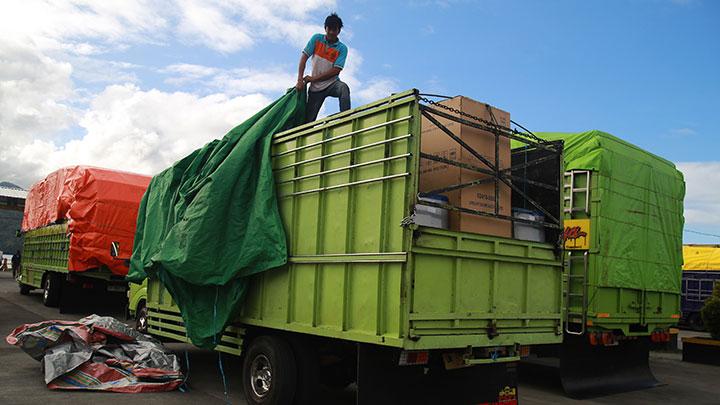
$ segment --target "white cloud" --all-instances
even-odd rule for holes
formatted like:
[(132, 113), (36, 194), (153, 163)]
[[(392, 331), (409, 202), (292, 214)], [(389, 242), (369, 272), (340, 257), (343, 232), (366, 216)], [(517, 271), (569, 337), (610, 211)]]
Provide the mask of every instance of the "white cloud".
[(210, 76), (216, 75), (221, 70), (216, 68), (193, 64), (181, 63), (171, 65), (159, 70), (159, 73), (171, 75), (171, 77), (165, 79), (165, 83), (177, 86), (182, 86), (188, 84), (186, 83), (198, 82), (208, 78)]
[(33, 48), (22, 43), (0, 38), (0, 135), (4, 142), (14, 142), (26, 140), (28, 136), (41, 137), (53, 131), (66, 127), (71, 124), (74, 118), (74, 112), (67, 102), (73, 95), (72, 83), (70, 79), (73, 69), (71, 65), (44, 55)]
[(71, 51), (81, 54), (95, 53), (99, 48), (88, 43), (87, 39), (98, 39), (112, 43), (135, 42), (148, 42), (162, 36), (162, 30), (168, 26), (168, 21), (161, 14), (168, 2), (147, 0), (113, 0), (95, 1), (85, 0), (63, 1), (41, 0), (26, 0), (18, 2), (5, 3), (0, 11), (0, 35), (5, 38), (23, 39), (29, 41), (41, 49), (51, 49)]
[(77, 57), (69, 57), (67, 60), (73, 65), (73, 78), (88, 83), (113, 83), (132, 82), (134, 83), (139, 81), (136, 70), (143, 67), (132, 63), (100, 59), (83, 56)]
[(681, 137), (686, 137), (696, 135), (697, 133), (694, 129), (685, 127), (683, 128), (678, 128), (670, 130), (670, 134), (674, 136)]
[(720, 175), (720, 162), (682, 162), (676, 164), (677, 168), (683, 173), (686, 184), (686, 194), (684, 208), (686, 224), (698, 226), (707, 225), (720, 226)]
[[(313, 33), (322, 31), (322, 18), (336, 7), (336, 0), (314, 0), (296, 3), (292, 0), (212, 0), (202, 3), (196, 0), (106, 0), (101, 2), (88, 0), (25, 0), (21, 2), (0, 2), (0, 142), (4, 146), (0, 158), (0, 179), (27, 186), (58, 167), (73, 164), (88, 164), (153, 174), (210, 140), (220, 136), (268, 103), (295, 82), (295, 66), (244, 67), (229, 69), (185, 63), (173, 63), (162, 69), (151, 68), (153, 60), (136, 63), (102, 58), (104, 54), (121, 52), (139, 44), (163, 46), (176, 39), (224, 53), (239, 51), (269, 41), (288, 43), (299, 49)], [(352, 87), (354, 106), (385, 95), (394, 90), (394, 81), (377, 77), (364, 83), (358, 78), (363, 56), (353, 48), (341, 77)], [(143, 73), (165, 74), (167, 85), (195, 84), (198, 94), (142, 88)], [(342, 38), (350, 38), (352, 33), (344, 29)]]
[(215, 74), (219, 69), (195, 64), (180, 63), (176, 64), (170, 65), (165, 68), (161, 70), (161, 73), (173, 73), (180, 74), (192, 78), (200, 78)]
[(262, 70), (258, 70), (243, 68), (238, 69), (233, 69), (229, 71), (223, 72), (214, 77), (211, 84), (215, 87), (229, 94), (244, 94), (252, 92), (270, 92), (274, 93), (281, 92), (293, 86), (296, 81), (296, 75), (292, 73), (290, 69), (273, 68)]
[(189, 43), (198, 43), (221, 52), (228, 53), (248, 48), (256, 44), (256, 38), (265, 38), (277, 41), (285, 41), (297, 46), (302, 46), (313, 33), (322, 31), (322, 23), (309, 21), (311, 11), (330, 10), (335, 6), (335, 0), (318, 0), (299, 2), (292, 0), (269, 0), (260, 2), (253, 0), (216, 0), (212, 1), (182, 0), (178, 2), (180, 12), (179, 32)]
[(178, 29), (180, 34), (184, 36), (190, 43), (199, 43), (222, 52), (231, 52), (250, 47), (254, 42), (251, 36), (246, 32), (247, 28), (233, 22), (229, 14), (218, 5), (210, 5), (201, 1), (185, 0), (179, 2), (181, 17)]
[(156, 90), (143, 91), (133, 84), (109, 86), (94, 98), (89, 109), (78, 122), (86, 132), (82, 138), (70, 141), (63, 145), (56, 145), (51, 141), (37, 140), (20, 148), (19, 158), (36, 169), (27, 176), (40, 176), (65, 165), (87, 164), (148, 174), (155, 174), (202, 145), (213, 139), (218, 138), (270, 102), (265, 96), (258, 94), (230, 98), (220, 93), (202, 97), (182, 92), (169, 93)]
[(248, 68), (224, 69), (199, 65), (181, 63), (168, 66), (158, 72), (171, 75), (165, 82), (177, 86), (184, 86), (188, 84), (197, 84), (211, 91), (220, 91), (229, 95), (239, 95), (251, 93), (279, 93), (293, 86), (296, 78), (291, 68), (272, 67), (260, 70)]
[(390, 94), (398, 91), (398, 87), (395, 81), (387, 78), (370, 78), (361, 89), (356, 93), (360, 102), (365, 103), (390, 96)]

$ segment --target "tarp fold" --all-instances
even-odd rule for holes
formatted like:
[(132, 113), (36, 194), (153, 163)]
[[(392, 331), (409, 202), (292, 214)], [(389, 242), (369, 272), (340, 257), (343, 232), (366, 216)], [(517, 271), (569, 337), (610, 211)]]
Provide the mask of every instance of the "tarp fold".
[(148, 275), (158, 278), (171, 294), (180, 309), (189, 338), (198, 347), (211, 348), (216, 345), (224, 328), (238, 312), (247, 288), (247, 276), (286, 264), (287, 258), (286, 237), (278, 210), (271, 158), (272, 135), (301, 123), (305, 107), (305, 95), (293, 89), (232, 130), (221, 139), (212, 141), (154, 177), (140, 204), (135, 241), (128, 280), (139, 283)]
[(45, 383), (51, 389), (107, 391), (132, 393), (175, 390), (184, 380), (177, 357), (165, 350), (161, 343), (149, 336), (142, 334), (113, 318), (92, 315), (76, 321), (65, 321), (53, 320), (32, 324), (20, 325), (6, 337), (6, 342), (19, 347), (36, 360), (41, 362)]

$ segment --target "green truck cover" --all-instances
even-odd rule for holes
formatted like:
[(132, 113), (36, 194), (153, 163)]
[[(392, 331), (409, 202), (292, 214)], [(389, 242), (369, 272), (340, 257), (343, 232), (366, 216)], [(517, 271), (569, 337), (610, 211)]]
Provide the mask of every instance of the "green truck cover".
[(549, 140), (564, 140), (564, 156), (565, 170), (592, 170), (598, 182), (599, 195), (592, 195), (593, 201), (601, 199), (602, 210), (592, 215), (597, 217), (597, 228), (590, 231), (597, 234), (597, 244), (592, 252), (598, 256), (599, 286), (637, 289), (680, 293), (682, 257), (683, 202), (685, 188), (682, 173), (675, 168), (674, 164), (610, 134), (596, 130), (577, 133), (536, 133), (539, 137)]
[(278, 210), (271, 160), (271, 143), (273, 134), (301, 123), (305, 108), (304, 94), (293, 89), (285, 95), (230, 131), (224, 138), (211, 142), (187, 156), (153, 178), (141, 202), (128, 281), (139, 283), (149, 275), (157, 277), (165, 286), (178, 304), (191, 341), (199, 347), (214, 348), (225, 326), (236, 315), (246, 291), (248, 276), (285, 264), (287, 260), (286, 237)]

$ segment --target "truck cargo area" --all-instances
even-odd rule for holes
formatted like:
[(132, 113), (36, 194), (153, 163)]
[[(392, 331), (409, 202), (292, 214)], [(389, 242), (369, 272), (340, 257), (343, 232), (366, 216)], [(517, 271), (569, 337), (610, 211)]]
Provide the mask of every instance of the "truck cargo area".
[(548, 364), (549, 355), (554, 358), (563, 387), (569, 396), (582, 398), (653, 387), (659, 384), (650, 369), (648, 359), (651, 342), (662, 343), (669, 339), (668, 329), (680, 319), (680, 274), (682, 262), (682, 209), (684, 186), (680, 172), (669, 162), (607, 133), (595, 130), (581, 133), (540, 133), (541, 138), (565, 141), (563, 195), (565, 268), (563, 304), (565, 308), (565, 335), (561, 346), (537, 348), (533, 365)]
[[(216, 350), (254, 358), (270, 345), (280, 351), (291, 350), (299, 362), (307, 362), (306, 353), (326, 347), (358, 383), (360, 403), (377, 403), (373, 393), (386, 375), (408, 382), (393, 392), (403, 398), (429, 398), (422, 388), (466, 381), (486, 381), (465, 397), (444, 396), (451, 402), (496, 402), (498, 398), (515, 399), (516, 364), (531, 345), (560, 343), (562, 338), (562, 279), (560, 193), (562, 142), (545, 142), (524, 130), (511, 129), (509, 113), (464, 97), (435, 103), (412, 89), (370, 104), (273, 135), (272, 160), (280, 211), (288, 242), (289, 259), (286, 265), (251, 276), (244, 303), (231, 326), (227, 328)], [(187, 332), (177, 304), (159, 280), (150, 277), (147, 284), (147, 323), (150, 334), (186, 341)], [(522, 147), (510, 150), (510, 139), (523, 143)], [(250, 359), (248, 374), (260, 364)], [(445, 104), (461, 100), (457, 108)]]

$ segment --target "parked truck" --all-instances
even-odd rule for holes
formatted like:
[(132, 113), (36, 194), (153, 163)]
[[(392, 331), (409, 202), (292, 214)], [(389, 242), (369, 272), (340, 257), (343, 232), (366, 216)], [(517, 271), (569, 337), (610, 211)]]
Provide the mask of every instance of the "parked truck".
[(119, 256), (130, 257), (139, 202), (150, 180), (147, 176), (86, 166), (74, 166), (59, 169), (31, 187), (26, 202), (22, 225), (22, 234), (25, 238), (17, 280), (21, 294), (27, 295), (34, 289), (43, 288), (42, 300), (46, 306), (55, 307), (67, 303), (69, 298), (81, 299), (94, 294), (96, 297), (125, 299), (128, 284), (124, 278), (129, 268), (125, 261), (112, 258), (107, 248), (112, 241), (123, 240), (127, 251), (119, 252)]
[(574, 397), (584, 397), (650, 387), (658, 384), (649, 367), (648, 360), (650, 344), (669, 341), (669, 327), (677, 324), (680, 317), (680, 307), (684, 181), (682, 175), (672, 163), (618, 138), (598, 130), (574, 134), (540, 133), (540, 138), (565, 140), (563, 198), (565, 263), (564, 312), (565, 324), (563, 345), (543, 347), (537, 354), (558, 357), (561, 380), (566, 393)]
[[(560, 189), (562, 142), (546, 142), (510, 129), (510, 122), (499, 124), (491, 117), (479, 117), (424, 98), (414, 89), (361, 107), (275, 134), (272, 141), (273, 166), (283, 224), (288, 238), (289, 264), (252, 276), (246, 299), (233, 324), (227, 327), (216, 350), (243, 358), (243, 387), (248, 403), (309, 402), (315, 385), (344, 386), (355, 380), (359, 404), (402, 403), (517, 403), (516, 365), (533, 345), (562, 343), (563, 325)], [(441, 194), (489, 183), (496, 189), (512, 190), (514, 200), (545, 214), (542, 218), (511, 217), (509, 206), (500, 207), (500, 198), (488, 199), (484, 208), (466, 208), (420, 191), (421, 159), (474, 173), (476, 177), (430, 191)], [(158, 278), (148, 278), (144, 284), (131, 287), (129, 304), (139, 326), (155, 336), (188, 342), (183, 319), (175, 302)], [(543, 234), (542, 242), (420, 225), (422, 214), (430, 208), (460, 215), (471, 215), (536, 228)], [(429, 141), (428, 128), (441, 129), (431, 136), (449, 137), (457, 150), (476, 158), (460, 160), (460, 154), (427, 153), (421, 144)], [(491, 154), (479, 154), (469, 137), (459, 133), (464, 128), (487, 133)], [(501, 161), (497, 150), (514, 138), (523, 145), (513, 151), (512, 164)]]
[(696, 244), (687, 244), (682, 247), (684, 259), (682, 281), (681, 324), (696, 330), (704, 330), (704, 326), (700, 312), (706, 300), (711, 296), (716, 283), (720, 283), (720, 245)]

